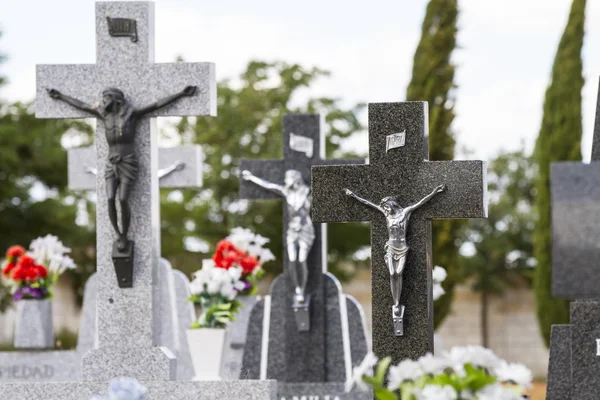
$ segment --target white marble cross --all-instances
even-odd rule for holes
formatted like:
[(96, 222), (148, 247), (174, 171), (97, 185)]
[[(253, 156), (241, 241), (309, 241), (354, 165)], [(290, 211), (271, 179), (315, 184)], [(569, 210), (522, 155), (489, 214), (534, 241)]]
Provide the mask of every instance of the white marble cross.
[[(41, 118), (89, 118), (90, 115), (49, 97), (45, 89), (53, 88), (89, 104), (99, 103), (103, 88), (112, 87), (120, 88), (134, 107), (146, 106), (161, 98), (179, 92), (188, 85), (195, 85), (198, 89), (194, 96), (186, 97), (143, 118), (137, 123), (135, 148), (139, 166), (139, 173), (129, 200), (132, 216), (129, 236), (135, 243), (133, 288), (122, 289), (118, 286), (111, 256), (113, 243), (116, 238), (109, 220), (104, 174), (108, 150), (103, 124), (98, 122), (96, 130), (97, 175), (96, 179), (97, 205), (97, 263), (98, 283), (97, 306), (98, 347), (84, 357), (82, 369), (83, 380), (108, 380), (117, 376), (126, 376), (146, 381), (174, 379), (175, 373), (175, 360), (171, 353), (156, 346), (158, 333), (153, 330), (153, 308), (157, 307), (158, 297), (154, 295), (157, 284), (157, 266), (160, 252), (159, 183), (159, 152), (155, 116), (216, 115), (216, 90), (215, 67), (213, 63), (180, 63), (154, 64), (154, 4), (145, 2), (98, 2), (96, 6), (96, 38), (97, 64), (71, 65), (37, 65), (36, 117)], [(109, 30), (108, 21), (115, 18), (135, 19), (135, 38), (113, 36)]]

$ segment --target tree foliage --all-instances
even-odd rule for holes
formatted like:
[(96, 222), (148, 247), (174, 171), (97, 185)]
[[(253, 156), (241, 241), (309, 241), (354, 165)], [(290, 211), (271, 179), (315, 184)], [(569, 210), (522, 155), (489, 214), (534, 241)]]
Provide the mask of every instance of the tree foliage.
[[(412, 77), (407, 89), (407, 101), (427, 101), (429, 105), (429, 156), (431, 160), (438, 161), (454, 159), (455, 136), (450, 127), (455, 117), (454, 108), (454, 83), (455, 67), (451, 59), (456, 43), (458, 9), (457, 0), (429, 0), (422, 28), (422, 34), (414, 56)], [(442, 284), (447, 294), (435, 302), (434, 320), (437, 327), (449, 312), (453, 297), (453, 288), (459, 278), (458, 243), (456, 239), (464, 225), (463, 221), (451, 220), (433, 221), (433, 263), (445, 267), (449, 275)]]
[(488, 343), (488, 300), (490, 296), (503, 294), (506, 288), (529, 282), (534, 265), (532, 237), (534, 226), (532, 210), (535, 191), (534, 186), (536, 172), (531, 157), (526, 156), (523, 151), (511, 153), (502, 153), (490, 163), (488, 174), (488, 188), (490, 201), (487, 219), (474, 219), (469, 221), (465, 235), (465, 242), (472, 246), (472, 255), (462, 259), (463, 278), (471, 282), (473, 292), (481, 292), (481, 320), (482, 344), (487, 347)]
[[(218, 241), (224, 238), (236, 226), (248, 227), (272, 240), (268, 246), (277, 256), (277, 262), (267, 264), (267, 272), (281, 272), (283, 243), (282, 210), (281, 200), (263, 201), (239, 201), (239, 162), (243, 158), (269, 159), (282, 157), (282, 115), (289, 113), (320, 113), (326, 122), (322, 128), (327, 136), (326, 157), (352, 157), (357, 155), (341, 153), (339, 144), (341, 140), (363, 129), (357, 115), (364, 107), (359, 105), (346, 109), (340, 107), (337, 100), (324, 97), (301, 99), (307, 97), (306, 89), (318, 79), (326, 77), (327, 73), (317, 68), (306, 68), (296, 64), (252, 61), (237, 80), (224, 80), (218, 84), (218, 118), (184, 118), (177, 126), (181, 142), (201, 144), (205, 155), (204, 187), (198, 190), (163, 191), (162, 222), (162, 253), (173, 260), (175, 266), (188, 272), (198, 269), (202, 258), (209, 256)], [(328, 235), (330, 267), (337, 276), (345, 279), (355, 271), (340, 267), (362, 246), (369, 243), (369, 227), (363, 224), (331, 224)]]
[(580, 146), (582, 131), (581, 93), (584, 83), (581, 53), (584, 38), (585, 0), (573, 0), (567, 24), (559, 44), (552, 71), (551, 81), (546, 91), (541, 128), (535, 146), (534, 156), (539, 168), (539, 173), (536, 185), (537, 191), (536, 201), (537, 221), (534, 236), (534, 252), (537, 262), (534, 287), (536, 292), (538, 318), (542, 335), (547, 345), (549, 341), (551, 325), (569, 323), (569, 301), (562, 299), (553, 299), (551, 291), (551, 228), (550, 205), (550, 164), (554, 161), (582, 159)]

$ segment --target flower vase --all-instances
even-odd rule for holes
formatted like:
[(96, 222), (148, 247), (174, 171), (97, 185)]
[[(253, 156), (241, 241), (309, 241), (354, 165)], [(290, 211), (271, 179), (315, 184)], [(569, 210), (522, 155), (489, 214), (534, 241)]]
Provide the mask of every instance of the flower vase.
[(190, 329), (186, 330), (189, 349), (195, 372), (194, 380), (222, 380), (219, 374), (223, 355), (223, 351), (227, 330), (223, 328), (199, 328), (195, 329)]
[(18, 349), (28, 349), (33, 350), (50, 349), (54, 347), (54, 336), (52, 316), (52, 303), (50, 299), (39, 300), (35, 299), (23, 299), (16, 302), (17, 315), (16, 320), (14, 338), (14, 347)]

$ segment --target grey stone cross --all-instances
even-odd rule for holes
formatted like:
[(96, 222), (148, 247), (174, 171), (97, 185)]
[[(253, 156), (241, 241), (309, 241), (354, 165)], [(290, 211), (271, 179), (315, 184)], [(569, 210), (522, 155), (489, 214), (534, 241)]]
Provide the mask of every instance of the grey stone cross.
[[(407, 358), (415, 359), (433, 350), (433, 323), (431, 245), (431, 219), (446, 218), (478, 218), (487, 216), (486, 181), (486, 163), (481, 161), (427, 161), (424, 136), (428, 133), (428, 110), (426, 102), (405, 102), (401, 103), (369, 103), (369, 165), (359, 166), (316, 166), (312, 168), (313, 217), (316, 222), (328, 222), (371, 221), (372, 267), (372, 320), (373, 350), (378, 357), (392, 356), (394, 364)], [(390, 274), (385, 262), (385, 247), (388, 237), (386, 218), (378, 211), (359, 203), (345, 194), (343, 189), (347, 188), (376, 204), (388, 196), (395, 196), (399, 204), (405, 207), (418, 201), (440, 184), (445, 184), (448, 188), (412, 214), (406, 238), (409, 249), (403, 277), (401, 304), (406, 305), (404, 335), (396, 338), (392, 316), (392, 296), (390, 292)]]
[[(128, 376), (143, 380), (167, 380), (174, 377), (175, 363), (172, 355), (155, 345), (157, 332), (153, 332), (153, 307), (158, 307), (158, 296), (153, 296), (160, 245), (159, 226), (158, 151), (155, 119), (150, 117), (163, 116), (216, 115), (216, 85), (214, 63), (188, 63), (154, 64), (154, 10), (152, 2), (98, 2), (96, 7), (97, 64), (79, 65), (38, 65), (37, 72), (36, 117), (41, 118), (86, 118), (90, 116), (62, 102), (51, 99), (45, 91), (49, 88), (55, 88), (66, 94), (90, 104), (99, 102), (103, 88), (114, 87), (121, 89), (132, 104), (139, 106), (149, 104), (164, 96), (179, 92), (188, 85), (198, 86), (197, 93), (140, 119), (137, 125), (135, 146), (139, 167), (139, 174), (129, 201), (132, 210), (131, 235), (135, 240), (135, 252), (133, 289), (120, 289), (115, 279), (111, 256), (114, 234), (109, 221), (104, 173), (108, 150), (103, 124), (98, 123), (96, 145), (98, 175), (96, 179), (97, 205), (97, 254), (98, 292), (97, 296), (98, 348), (88, 353), (83, 360), (83, 380), (103, 380), (118, 376)], [(114, 37), (110, 35), (107, 18), (130, 18), (136, 21), (137, 42), (125, 37)]]
[[(241, 377), (253, 379), (269, 377), (284, 382), (325, 382), (345, 379), (343, 333), (334, 338), (333, 328), (329, 327), (330, 322), (340, 318), (333, 310), (337, 309), (328, 303), (327, 288), (338, 296), (337, 279), (327, 274), (326, 241), (326, 224), (314, 224), (315, 239), (308, 257), (308, 279), (306, 292), (310, 297), (310, 330), (300, 329), (292, 303), (294, 288), (292, 281), (287, 275), (291, 273), (287, 253), (284, 248), (284, 274), (276, 278), (271, 288), (271, 298), (266, 302), (262, 299), (251, 313), (249, 327), (249, 337), (246, 343)], [(247, 170), (259, 178), (282, 185), (287, 170), (296, 170), (300, 172), (305, 183), (310, 183), (312, 165), (363, 164), (364, 160), (343, 160), (325, 159), (325, 136), (320, 133), (320, 115), (284, 115), (283, 120), (283, 159), (267, 160), (242, 160), (240, 170)], [(251, 182), (240, 179), (240, 197), (248, 199), (279, 199), (279, 196)], [(328, 370), (328, 357), (332, 344), (341, 347), (335, 356), (342, 359), (341, 364)], [(284, 236), (289, 222), (287, 207), (284, 207)], [(335, 307), (339, 308), (339, 300), (336, 296), (337, 303)]]

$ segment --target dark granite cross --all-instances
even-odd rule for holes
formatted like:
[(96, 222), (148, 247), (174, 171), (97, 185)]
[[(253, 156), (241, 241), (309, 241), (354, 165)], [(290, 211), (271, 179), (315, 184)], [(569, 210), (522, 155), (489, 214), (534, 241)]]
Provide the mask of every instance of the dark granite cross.
[[(274, 281), (271, 291), (271, 310), (265, 310), (270, 328), (257, 334), (268, 335), (262, 345), (255, 343), (249, 337), (244, 355), (242, 378), (255, 378), (266, 377), (288, 382), (327, 382), (333, 372), (327, 370), (327, 303), (325, 297), (327, 260), (325, 252), (326, 226), (322, 224), (314, 224), (315, 238), (308, 259), (308, 279), (306, 293), (311, 297), (310, 310), (310, 330), (299, 331), (292, 305), (292, 298), (294, 294), (294, 286), (289, 276), (290, 270), (286, 251), (284, 247), (284, 274)], [(283, 159), (267, 160), (242, 160), (240, 170), (248, 170), (255, 176), (274, 183), (283, 184), (286, 171), (292, 169), (300, 172), (305, 183), (309, 185), (312, 165), (350, 164), (362, 164), (364, 160), (327, 160), (324, 156), (324, 136), (320, 132), (320, 115), (285, 115), (283, 119)], [(240, 179), (240, 197), (247, 199), (281, 199), (278, 195), (251, 182)], [(261, 321), (252, 321), (257, 318), (252, 315), (248, 335), (254, 337), (253, 324), (260, 322), (259, 330), (264, 328)], [(284, 207), (284, 236), (288, 223), (287, 207)], [(345, 372), (340, 369), (339, 373), (344, 376)], [(263, 307), (262, 302), (257, 307)]]
[[(372, 245), (372, 320), (373, 350), (378, 357), (392, 356), (394, 363), (409, 358), (415, 359), (433, 350), (433, 325), (431, 245), (431, 219), (454, 218), (478, 218), (487, 216), (486, 181), (486, 163), (481, 161), (449, 161), (431, 162), (424, 159), (425, 149), (424, 137), (428, 132), (428, 110), (426, 102), (405, 102), (401, 103), (369, 103), (369, 165), (359, 166), (315, 166), (312, 171), (313, 217), (316, 222), (372, 221), (371, 241)], [(415, 203), (443, 183), (448, 189), (434, 197), (431, 201), (413, 213), (408, 226), (407, 241), (409, 249), (403, 279), (401, 302), (405, 307), (403, 336), (396, 337), (392, 319), (392, 297), (390, 287), (390, 275), (384, 259), (385, 252), (384, 247), (388, 239), (386, 219), (380, 212), (364, 205), (347, 196), (344, 192), (345, 187), (376, 204), (388, 196), (396, 196), (401, 206), (405, 207)]]

